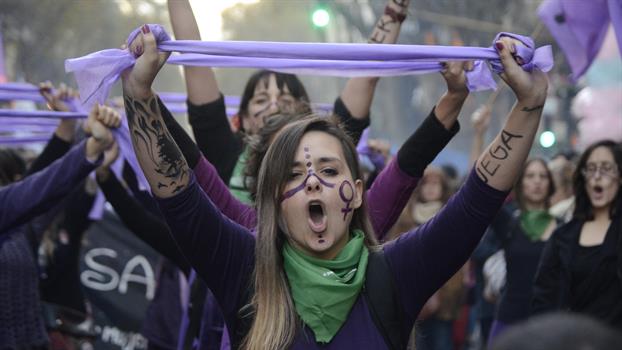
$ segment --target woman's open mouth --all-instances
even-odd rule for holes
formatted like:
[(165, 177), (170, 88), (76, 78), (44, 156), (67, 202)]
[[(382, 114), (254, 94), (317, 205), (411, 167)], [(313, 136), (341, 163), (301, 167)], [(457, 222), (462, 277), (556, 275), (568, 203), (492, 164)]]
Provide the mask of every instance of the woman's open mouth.
[(324, 208), (323, 204), (319, 201), (311, 201), (308, 206), (309, 214), (309, 224), (313, 232), (317, 233), (321, 233), (325, 231), (327, 226), (327, 219)]

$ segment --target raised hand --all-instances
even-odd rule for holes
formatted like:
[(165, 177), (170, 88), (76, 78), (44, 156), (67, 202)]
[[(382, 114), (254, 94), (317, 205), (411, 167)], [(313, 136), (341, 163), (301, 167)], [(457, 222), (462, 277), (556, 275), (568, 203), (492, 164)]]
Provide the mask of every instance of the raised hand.
[(156, 39), (147, 24), (141, 28), (141, 33), (130, 43), (129, 50), (137, 59), (135, 65), (125, 71), (122, 75), (123, 87), (126, 94), (138, 98), (145, 98), (151, 95), (151, 86), (157, 74), (168, 58), (171, 53), (165, 52), (158, 52)]
[(494, 44), (500, 56), (501, 61), (504, 67), (504, 72), (500, 74), (501, 78), (507, 83), (514, 92), (520, 105), (521, 104), (524, 112), (528, 112), (535, 109), (541, 109), (547, 96), (548, 82), (545, 74), (535, 67), (531, 72), (524, 71), (514, 57), (516, 50), (516, 45), (523, 45), (520, 41), (507, 37), (502, 37)]
[(440, 72), (446, 82), (448, 91), (450, 93), (458, 93), (467, 95), (469, 91), (467, 86), (466, 71), (469, 71), (473, 69), (473, 61), (453, 61), (451, 62), (442, 62), (444, 69)]
[(473, 68), (473, 61), (463, 61), (459, 62), (455, 62), (443, 62), (443, 69), (441, 73), (447, 84), (447, 91), (436, 104), (435, 114), (438, 119), (444, 126), (448, 130), (452, 128), (457, 119), (464, 102), (469, 95), (469, 91), (466, 82), (466, 71)]
[(95, 104), (90, 112), (84, 128), (86, 133), (91, 136), (87, 142), (87, 158), (92, 159), (96, 159), (100, 156), (102, 152), (112, 146), (114, 139), (110, 129), (117, 128), (121, 125), (121, 116), (116, 110), (110, 107), (97, 104)]
[(63, 83), (60, 84), (58, 90), (53, 92), (54, 86), (50, 81), (46, 81), (39, 84), (39, 89), (40, 93), (46, 101), (48, 108), (55, 111), (69, 111), (70, 109), (66, 102), (71, 99), (77, 98), (78, 94), (75, 90), (69, 87)]

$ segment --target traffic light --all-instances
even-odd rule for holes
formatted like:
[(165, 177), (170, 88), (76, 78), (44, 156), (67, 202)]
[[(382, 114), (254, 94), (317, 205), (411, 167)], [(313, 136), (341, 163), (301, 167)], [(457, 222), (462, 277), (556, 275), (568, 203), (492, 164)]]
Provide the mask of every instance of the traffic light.
[(330, 20), (330, 15), (328, 11), (326, 9), (322, 8), (317, 8), (319, 9), (314, 10), (311, 17), (312, 22), (315, 27), (321, 28), (325, 27), (329, 24)]
[(552, 147), (555, 143), (556, 142), (556, 138), (555, 134), (551, 131), (546, 131), (542, 132), (539, 138), (540, 145), (544, 148), (548, 148)]

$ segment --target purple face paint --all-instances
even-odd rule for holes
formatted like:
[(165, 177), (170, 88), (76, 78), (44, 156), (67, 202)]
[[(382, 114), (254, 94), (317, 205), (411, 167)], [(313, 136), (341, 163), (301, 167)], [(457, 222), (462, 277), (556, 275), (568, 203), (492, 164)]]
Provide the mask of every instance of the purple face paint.
[(341, 211), (344, 214), (343, 219), (345, 221), (348, 213), (354, 210), (350, 206), (354, 198), (354, 190), (352, 184), (348, 180), (344, 180), (340, 186), (339, 190), (339, 194), (342, 200), (346, 204), (345, 208), (342, 208)]
[(308, 179), (312, 176), (316, 177), (321, 184), (329, 188), (334, 188), (335, 184), (334, 184), (327, 182), (320, 177), (311, 170), (309, 170), (309, 172), (301, 184), (290, 190), (285, 192), (282, 196), (281, 202), (282, 201), (291, 197), (306, 187)]
[(321, 184), (329, 188), (334, 188), (335, 184), (327, 182), (320, 177), (315, 173), (311, 167), (313, 163), (310, 161), (311, 157), (308, 147), (304, 147), (305, 157), (307, 161), (306, 165), (307, 169), (307, 175), (301, 184), (290, 190), (285, 192), (282, 196), (281, 202), (291, 197), (306, 187), (308, 181), (311, 176), (315, 176)]
[(270, 104), (266, 106), (266, 107), (259, 111), (254, 114), (253, 117), (256, 118), (260, 117), (262, 114), (269, 110), (272, 104)]

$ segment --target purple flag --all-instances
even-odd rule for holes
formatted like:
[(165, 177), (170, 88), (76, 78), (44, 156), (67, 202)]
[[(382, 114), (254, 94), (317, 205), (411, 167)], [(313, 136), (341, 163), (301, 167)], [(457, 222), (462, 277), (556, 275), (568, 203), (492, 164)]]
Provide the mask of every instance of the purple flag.
[(619, 44), (622, 37), (622, 23), (621, 12), (622, 0), (591, 0), (587, 1), (567, 0), (548, 0), (538, 8), (538, 15), (556, 40), (563, 52), (572, 70), (572, 77), (575, 82), (587, 71), (601, 47), (610, 22), (616, 27), (616, 33)]

